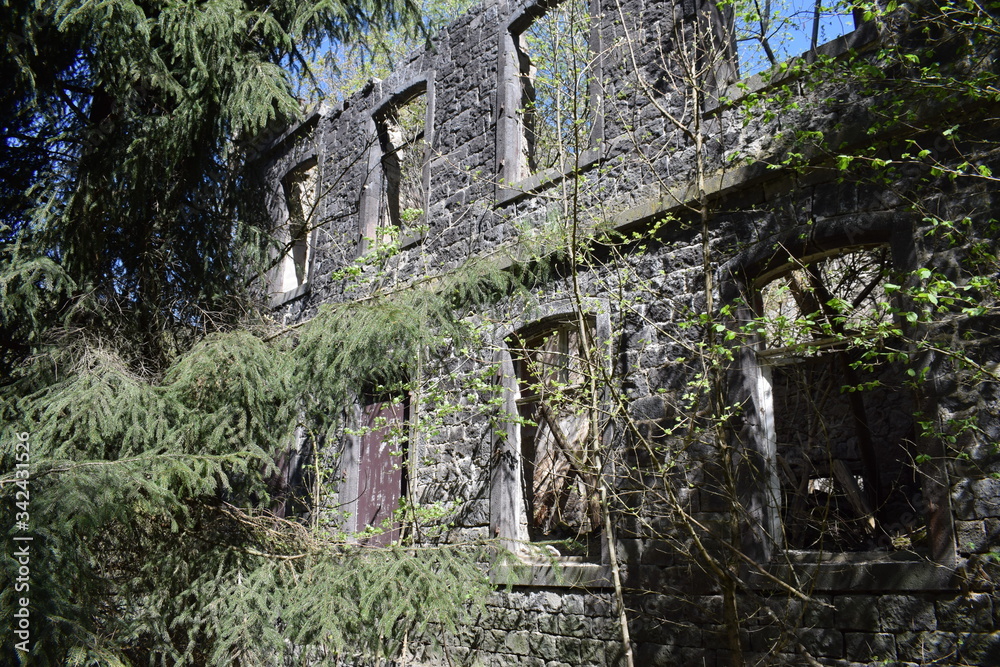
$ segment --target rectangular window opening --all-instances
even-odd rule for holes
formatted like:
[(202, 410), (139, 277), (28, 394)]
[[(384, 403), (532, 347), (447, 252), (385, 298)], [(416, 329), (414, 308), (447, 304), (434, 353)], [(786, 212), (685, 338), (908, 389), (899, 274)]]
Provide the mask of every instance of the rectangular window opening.
[(308, 282), (312, 250), (310, 241), (313, 229), (317, 226), (318, 182), (317, 177), (318, 173), (317, 160), (313, 158), (292, 170), (282, 181), (288, 216), (285, 232), (283, 255), (278, 265), (276, 292), (285, 293), (303, 286)]
[(516, 401), (520, 423), (522, 470), (522, 487), (529, 540), (541, 543), (561, 556), (595, 559), (600, 557), (602, 528), (593, 448), (584, 360), (583, 340), (575, 323), (561, 323), (539, 331), (515, 336), (509, 341), (520, 398)]
[(510, 180), (519, 181), (533, 174), (553, 169), (564, 174), (576, 167), (584, 151), (590, 149), (595, 119), (595, 111), (592, 96), (595, 57), (591, 49), (591, 17), (587, 0), (565, 0), (550, 7), (520, 32), (512, 35), (516, 55), (520, 98), (516, 113), (520, 133), (518, 165)]
[(784, 540), (787, 548), (841, 552), (924, 548), (927, 539), (921, 483), (913, 465), (915, 441), (915, 398), (908, 386), (905, 366), (879, 351), (893, 342), (885, 332), (892, 320), (891, 295), (884, 289), (890, 272), (889, 249), (883, 245), (831, 254), (808, 260), (790, 260), (788, 268), (759, 286), (757, 307), (760, 317), (757, 328), (765, 343), (760, 358), (769, 366), (777, 469), (781, 487)]
[(381, 154), (382, 184), (379, 203), (378, 228), (382, 231), (376, 235), (388, 238), (413, 230), (423, 224), (426, 218), (427, 185), (426, 168), (429, 157), (429, 145), (427, 140), (428, 104), (426, 90), (422, 90), (407, 100), (391, 106), (376, 117), (376, 126)]

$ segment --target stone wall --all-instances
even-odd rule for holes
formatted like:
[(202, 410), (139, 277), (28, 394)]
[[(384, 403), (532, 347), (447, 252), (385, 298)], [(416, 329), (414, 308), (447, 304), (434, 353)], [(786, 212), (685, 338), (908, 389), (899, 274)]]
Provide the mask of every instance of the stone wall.
[[(733, 575), (741, 647), (747, 662), (847, 665), (1000, 664), (993, 551), (1000, 535), (1000, 412), (995, 381), (961, 382), (948, 355), (910, 349), (928, 379), (915, 399), (923, 415), (940, 425), (963, 418), (973, 425), (946, 442), (913, 428), (908, 443), (932, 460), (920, 472), (923, 535), (884, 535), (878, 552), (783, 551), (773, 491), (782, 473), (767, 450), (765, 422), (776, 418), (757, 379), (768, 374), (753, 348), (736, 336), (724, 394), (740, 408), (715, 431), (700, 415), (707, 405), (686, 398), (703, 367), (691, 351), (709, 338), (700, 315), (725, 306), (735, 322), (756, 279), (787, 258), (831, 254), (836, 248), (885, 246), (895, 276), (927, 266), (952, 276), (971, 244), (992, 242), (986, 230), (997, 209), (994, 192), (980, 183), (953, 182), (918, 191), (923, 172), (901, 173), (891, 184), (837, 171), (818, 149), (794, 168), (781, 167), (795, 128), (864, 144), (867, 100), (839, 87), (812, 89), (793, 79), (784, 81), (804, 102), (779, 118), (745, 115), (740, 106), (711, 100), (750, 94), (745, 87), (722, 90), (732, 70), (715, 68), (711, 88), (701, 91), (705, 198), (697, 198), (697, 146), (672, 117), (693, 128), (694, 101), (677, 57), (695, 34), (696, 11), (693, 3), (624, 1), (595, 14), (591, 43), (599, 54), (599, 131), (574, 168), (508, 182), (509, 162), (518, 155), (511, 29), (538, 13), (538, 5), (488, 1), (440, 32), (429, 51), (415, 54), (384, 81), (376, 81), (335, 108), (322, 107), (262, 150), (273, 217), (282, 220), (280, 179), (315, 155), (322, 185), (306, 288), (273, 296), (276, 313), (288, 323), (308, 318), (322, 305), (394, 289), (487, 256), (506, 267), (547, 266), (544, 279), (469, 318), (493, 324), (481, 351), (452, 350), (428, 361), (424, 371), (439, 393), (418, 408), (429, 413), (441, 402), (453, 406), (430, 433), (413, 433), (410, 471), (417, 500), (455, 502), (450, 538), (511, 537), (518, 519), (502, 516), (513, 492), (497, 492), (503, 409), (493, 399), (504, 392), (505, 339), (524, 327), (584, 309), (599, 322), (609, 373), (601, 398), (611, 418), (603, 439), (616, 540), (597, 558), (531, 562), (491, 598), (478, 622), (419, 655), (427, 664), (624, 665), (621, 631), (609, 564), (613, 553), (621, 567), (626, 612), (637, 665), (724, 665), (731, 661), (723, 586), (706, 563), (712, 558)], [(371, 196), (381, 183), (377, 118), (417, 90), (429, 98), (429, 187), (422, 225), (386, 242), (379, 235)], [(996, 367), (995, 321), (982, 318), (957, 329), (927, 329), (982, 366)], [(972, 234), (959, 244), (937, 237), (906, 198), (917, 192), (923, 207), (953, 221), (972, 214)], [(874, 43), (875, 29), (867, 25), (825, 47), (831, 55)], [(575, 233), (589, 239), (588, 255), (575, 263), (555, 250)], [(986, 122), (979, 135), (996, 139), (994, 124)], [(755, 79), (749, 89), (770, 90)]]

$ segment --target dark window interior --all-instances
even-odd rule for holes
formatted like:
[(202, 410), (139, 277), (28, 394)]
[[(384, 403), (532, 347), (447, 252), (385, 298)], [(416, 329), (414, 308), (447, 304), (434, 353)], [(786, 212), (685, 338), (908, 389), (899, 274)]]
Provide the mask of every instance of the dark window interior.
[(778, 471), (781, 484), (786, 545), (792, 548), (842, 551), (916, 547), (924, 538), (923, 501), (914, 465), (915, 403), (904, 365), (893, 351), (891, 292), (885, 289), (890, 277), (889, 249), (882, 245), (829, 254), (807, 262), (792, 259), (789, 269), (761, 286), (758, 297), (759, 328), (766, 342), (760, 357), (770, 366)]

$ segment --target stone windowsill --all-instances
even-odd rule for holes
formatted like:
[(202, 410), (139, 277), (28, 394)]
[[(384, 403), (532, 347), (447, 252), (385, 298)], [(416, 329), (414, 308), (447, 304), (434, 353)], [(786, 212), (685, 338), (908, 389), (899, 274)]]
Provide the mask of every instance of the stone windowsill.
[(521, 558), (518, 565), (499, 565), (490, 571), (490, 582), (502, 586), (588, 588), (613, 588), (611, 566), (599, 563), (587, 562), (580, 558), (562, 557), (548, 560)]
[(399, 244), (400, 250), (405, 250), (413, 247), (423, 242), (427, 237), (427, 232), (426, 228), (421, 230), (408, 232), (404, 230), (401, 234)]
[[(427, 229), (412, 231), (402, 230), (397, 238), (398, 240), (398, 251), (408, 250), (424, 242), (428, 235)], [(372, 248), (373, 238), (361, 235), (357, 239), (356, 246), (357, 250), (355, 259), (360, 260), (366, 257), (366, 255)]]
[(270, 308), (277, 308), (289, 302), (308, 294), (310, 290), (310, 283), (306, 282), (301, 285), (291, 290), (280, 293), (272, 294), (270, 301)]
[(564, 171), (554, 168), (537, 173), (509, 186), (498, 189), (496, 207), (503, 207), (529, 195), (539, 192), (560, 182), (565, 179), (576, 175), (591, 168), (601, 160), (600, 151), (591, 149), (583, 152), (580, 156), (578, 164)]

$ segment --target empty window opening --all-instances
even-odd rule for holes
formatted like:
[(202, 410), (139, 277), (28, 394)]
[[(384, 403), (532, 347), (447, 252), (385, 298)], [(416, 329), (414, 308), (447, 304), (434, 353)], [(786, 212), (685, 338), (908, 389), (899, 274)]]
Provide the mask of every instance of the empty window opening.
[(429, 156), (426, 135), (428, 105), (426, 92), (422, 90), (406, 101), (392, 106), (375, 118), (381, 152), (382, 186), (380, 195), (378, 225), (387, 232), (398, 232), (416, 227), (425, 219), (426, 187), (425, 169)]
[(890, 269), (889, 249), (883, 246), (844, 251), (793, 263), (791, 268), (765, 281), (758, 291), (759, 326), (766, 345), (760, 354), (770, 372), (778, 476), (781, 482), (785, 543), (789, 548), (843, 551), (918, 547), (924, 532), (922, 489), (912, 464), (915, 404), (904, 367), (884, 353), (892, 342), (890, 294), (885, 291)]
[(312, 493), (314, 489), (315, 477), (313, 473), (314, 450), (305, 428), (298, 426), (287, 448), (279, 454), (275, 462), (277, 470), (268, 481), (272, 504), (272, 512), (279, 517), (297, 517), (303, 519), (309, 518), (312, 508)]
[(563, 323), (529, 334), (516, 336), (509, 342), (520, 394), (517, 404), (521, 435), (522, 479), (529, 539), (536, 542), (550, 542), (563, 556), (591, 556), (600, 554), (600, 510), (597, 493), (597, 474), (593, 451), (587, 384), (584, 372), (583, 340), (575, 323)]
[(841, 0), (736, 0), (730, 4), (735, 16), (734, 23), (740, 74), (744, 77), (768, 70), (793, 57), (807, 52), (855, 29), (856, 12), (851, 3)]
[(591, 93), (594, 59), (590, 46), (591, 21), (587, 0), (566, 0), (550, 8), (513, 39), (517, 56), (521, 98), (517, 114), (522, 137), (519, 173), (515, 174), (515, 181), (540, 171), (555, 169), (564, 172), (575, 166), (582, 152), (589, 148), (594, 122), (594, 113)]
[(360, 533), (373, 529), (377, 532), (366, 539), (370, 544), (387, 545), (400, 539), (400, 527), (396, 516), (407, 485), (408, 400), (403, 395), (369, 395), (361, 407), (360, 446), (358, 458), (358, 482), (356, 512), (353, 521), (354, 532)]
[(282, 184), (288, 215), (288, 221), (284, 238), (285, 244), (284, 251), (279, 267), (277, 292), (286, 292), (295, 289), (307, 283), (312, 250), (310, 240), (312, 229), (316, 226), (317, 190), (317, 161), (313, 159), (295, 168), (283, 179)]
[(765, 356), (800, 356), (818, 353), (830, 346), (842, 346), (850, 342), (849, 335), (861, 338), (870, 338), (891, 322), (891, 308), (885, 285), (890, 268), (889, 248), (883, 246), (852, 251), (840, 251), (803, 260), (793, 260), (775, 276), (765, 277), (759, 291), (762, 332), (765, 343)]

